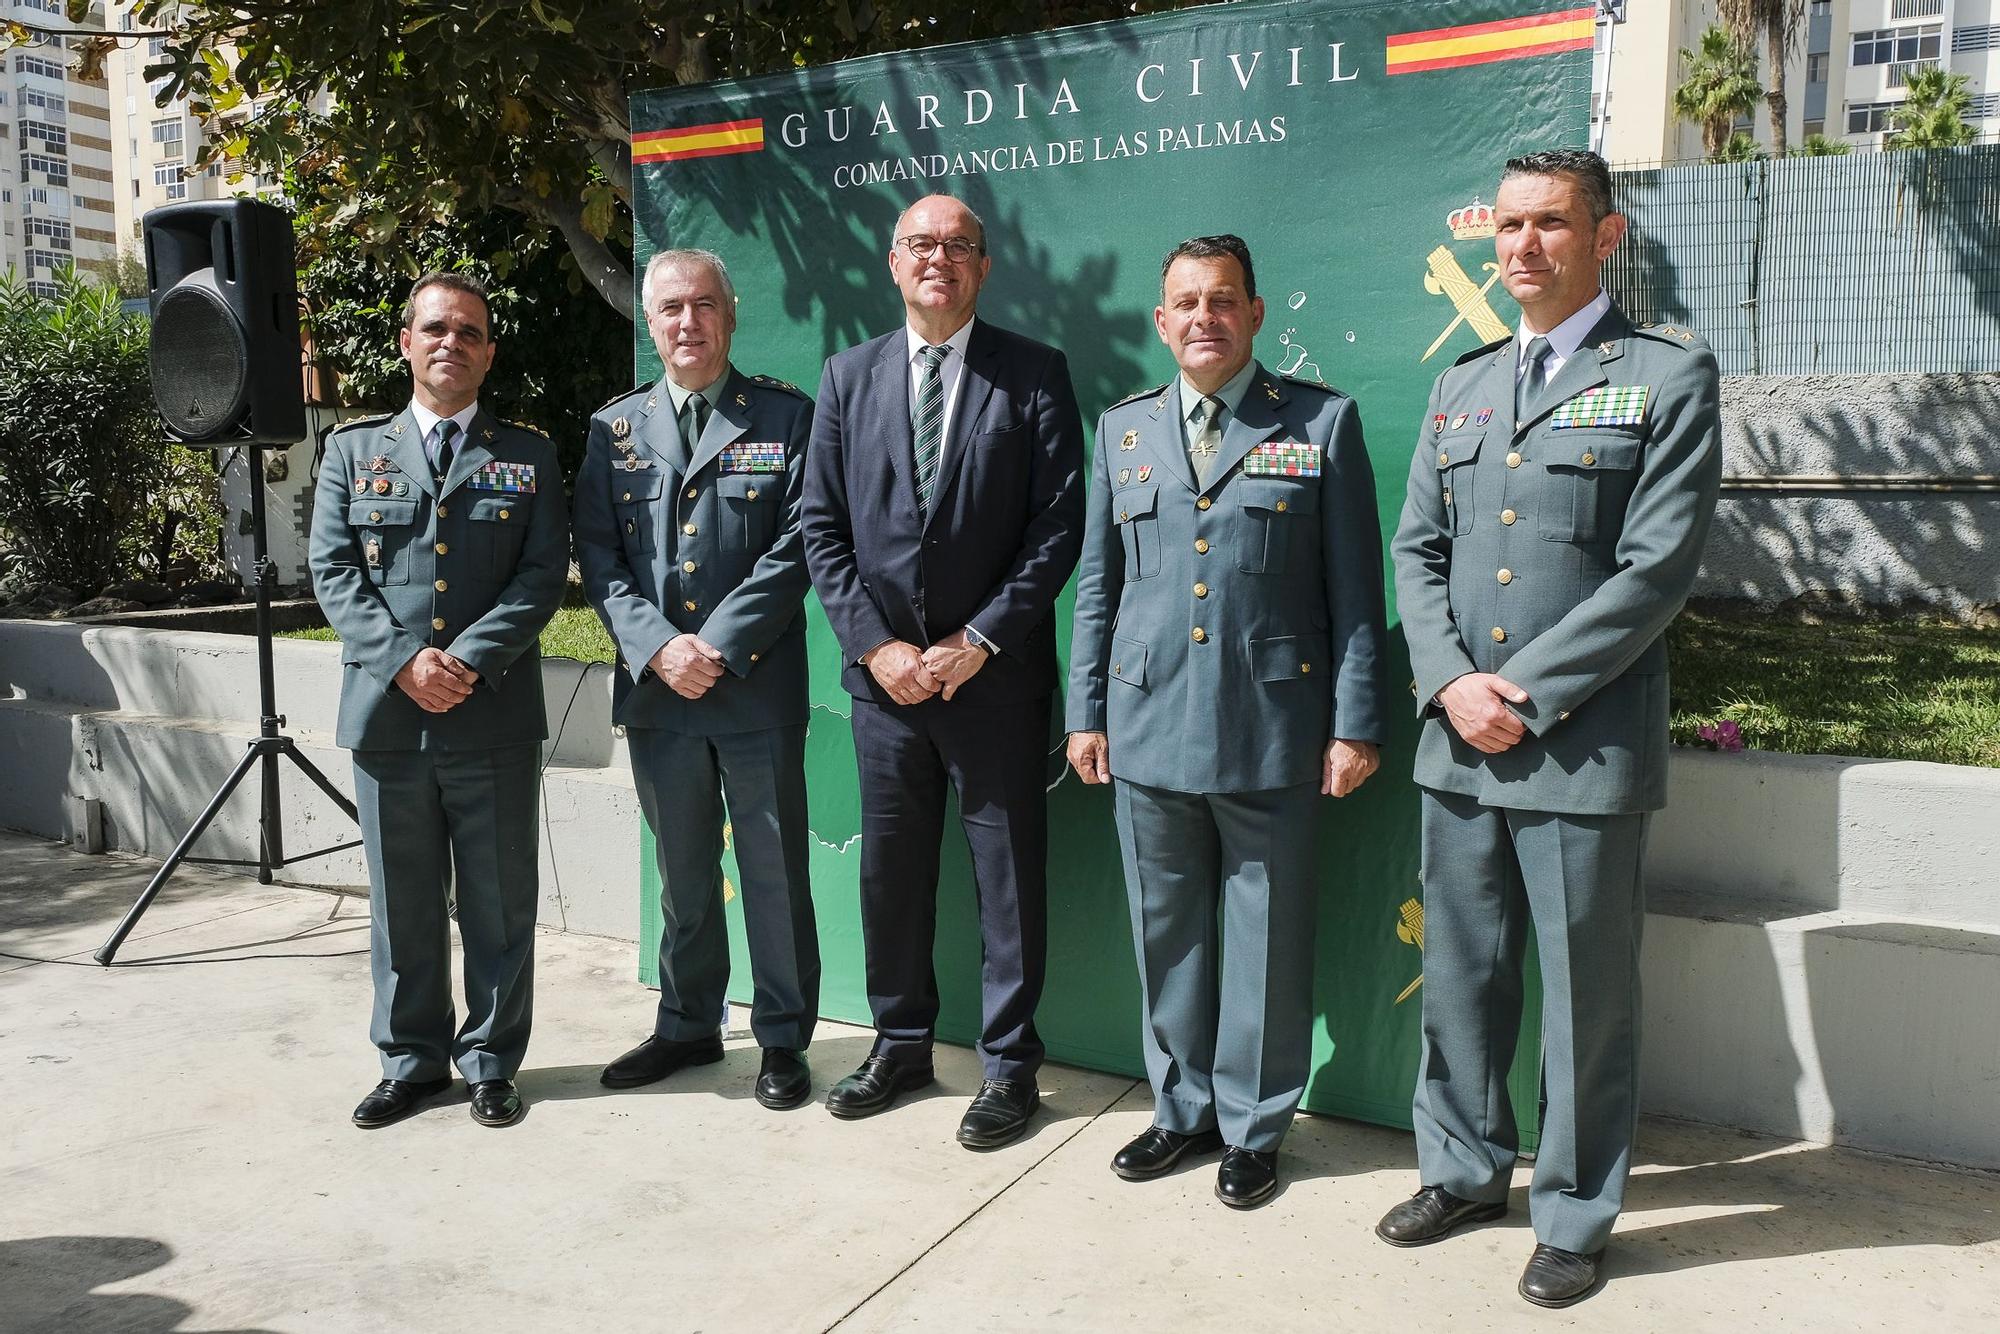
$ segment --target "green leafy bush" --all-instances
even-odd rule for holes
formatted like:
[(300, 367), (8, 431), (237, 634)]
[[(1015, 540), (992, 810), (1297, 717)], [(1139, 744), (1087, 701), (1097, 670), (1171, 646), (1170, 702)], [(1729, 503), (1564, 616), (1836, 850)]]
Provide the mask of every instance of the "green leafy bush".
[(190, 573), (214, 567), (220, 508), (212, 459), (168, 440), (151, 401), (147, 355), (147, 320), (123, 311), (117, 291), (70, 270), (59, 277), (56, 297), (35, 296), (12, 272), (0, 273), (0, 526), (11, 561), (32, 579), (54, 581), (88, 594), (119, 578)]

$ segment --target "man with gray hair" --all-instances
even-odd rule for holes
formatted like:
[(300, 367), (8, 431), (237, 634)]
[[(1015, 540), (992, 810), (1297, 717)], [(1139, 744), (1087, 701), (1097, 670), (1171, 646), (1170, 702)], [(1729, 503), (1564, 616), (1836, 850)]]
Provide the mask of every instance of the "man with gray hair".
[(803, 600), (809, 584), (800, 534), (800, 503), (813, 403), (792, 384), (735, 370), (729, 356), (736, 319), (734, 289), (722, 259), (706, 250), (678, 249), (654, 254), (644, 274), (641, 304), (665, 374), (595, 413), (576, 490), (574, 535), (587, 593), (618, 647), (613, 719), (626, 728), (637, 795), (655, 840), (661, 882), (660, 1001), (653, 1035), (605, 1068), (601, 1083), (617, 1089), (649, 1084), (682, 1068), (722, 1060), (719, 1026), (729, 969), (721, 856), (732, 831), (753, 975), (752, 1031), (764, 1053), (754, 1095), (766, 1108), (789, 1109), (809, 1099), (812, 1084), (804, 1055), (816, 1020), (820, 966), (810, 885), (804, 757), (808, 696)]

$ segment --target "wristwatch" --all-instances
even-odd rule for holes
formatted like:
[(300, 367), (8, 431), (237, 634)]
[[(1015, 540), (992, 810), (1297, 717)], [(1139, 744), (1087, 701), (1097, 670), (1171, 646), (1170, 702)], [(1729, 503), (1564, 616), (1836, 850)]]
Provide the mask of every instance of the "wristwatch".
[(990, 657), (997, 655), (998, 649), (989, 639), (972, 626), (968, 625), (964, 629), (965, 638), (970, 645), (980, 648)]

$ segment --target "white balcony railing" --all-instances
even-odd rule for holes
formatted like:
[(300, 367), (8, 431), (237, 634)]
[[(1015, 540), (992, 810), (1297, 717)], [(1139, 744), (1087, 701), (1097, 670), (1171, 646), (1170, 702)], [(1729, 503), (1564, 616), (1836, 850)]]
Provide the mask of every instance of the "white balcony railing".
[(1889, 87), (1896, 88), (1905, 87), (1914, 74), (1923, 70), (1939, 68), (1941, 63), (1936, 60), (1916, 60), (1892, 63), (1888, 67), (1887, 83)]

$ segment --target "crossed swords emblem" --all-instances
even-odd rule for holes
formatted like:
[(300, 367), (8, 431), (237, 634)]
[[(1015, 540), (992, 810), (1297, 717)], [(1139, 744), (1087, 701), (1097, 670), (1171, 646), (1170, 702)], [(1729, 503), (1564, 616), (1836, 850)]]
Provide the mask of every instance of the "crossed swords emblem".
[(1420, 360), (1428, 361), (1462, 324), (1469, 324), (1482, 343), (1507, 337), (1512, 330), (1493, 311), (1485, 298), (1499, 277), (1499, 264), (1489, 261), (1481, 266), (1489, 275), (1483, 284), (1476, 284), (1460, 265), (1447, 246), (1439, 245), (1427, 257), (1428, 270), (1423, 281), (1428, 293), (1450, 297), (1456, 311), (1455, 318), (1430, 345)]

